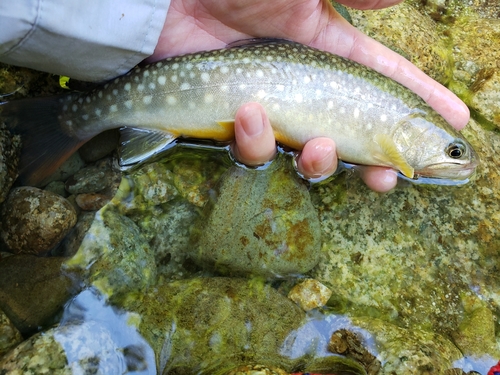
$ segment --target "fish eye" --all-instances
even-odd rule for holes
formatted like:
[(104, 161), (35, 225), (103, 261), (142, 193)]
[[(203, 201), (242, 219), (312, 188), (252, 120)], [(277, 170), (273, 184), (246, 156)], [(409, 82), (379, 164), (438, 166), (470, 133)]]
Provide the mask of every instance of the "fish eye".
[(466, 151), (465, 146), (463, 143), (455, 142), (453, 143), (452, 143), (447, 147), (446, 152), (448, 156), (454, 159), (459, 159), (464, 156)]

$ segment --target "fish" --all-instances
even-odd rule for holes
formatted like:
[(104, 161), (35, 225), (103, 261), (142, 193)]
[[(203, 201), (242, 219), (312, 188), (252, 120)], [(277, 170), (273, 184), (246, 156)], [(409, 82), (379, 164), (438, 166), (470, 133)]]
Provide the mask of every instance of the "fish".
[(422, 177), (464, 181), (473, 173), (478, 163), (478, 157), (471, 145), (449, 124), (417, 95), (405, 87), (371, 69), (345, 58), (291, 41), (279, 39), (253, 39), (238, 42), (221, 49), (176, 56), (137, 68), (86, 93), (71, 93), (52, 97), (15, 100), (0, 105), (0, 116), (12, 132), (22, 136), (23, 144), (20, 165), (20, 180), (26, 184), (35, 184), (51, 173), (83, 144), (99, 133), (114, 128), (121, 128), (120, 163), (124, 166), (144, 162), (175, 141), (184, 138), (204, 139), (229, 143), (234, 137), (234, 117), (238, 108), (246, 102), (258, 102), (266, 109), (277, 142), (300, 151), (306, 142), (317, 137), (329, 137), (335, 140), (339, 159), (348, 163), (391, 167), (410, 179)]

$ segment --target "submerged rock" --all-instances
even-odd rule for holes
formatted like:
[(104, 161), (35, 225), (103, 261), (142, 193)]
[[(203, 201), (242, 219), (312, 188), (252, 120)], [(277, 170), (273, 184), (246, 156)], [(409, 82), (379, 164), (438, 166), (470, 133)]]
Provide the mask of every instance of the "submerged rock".
[(251, 170), (235, 166), (231, 168), (222, 176), (214, 199), (197, 229), (198, 244), (189, 253), (193, 260), (200, 266), (225, 273), (244, 275), (252, 274), (268, 277), (279, 277), (307, 272), (317, 264), (321, 248), (319, 222), (317, 214), (311, 202), (307, 188), (284, 158), (279, 157), (266, 170)]
[(327, 301), (331, 297), (332, 291), (324, 285), (318, 281), (313, 279), (308, 279), (299, 283), (292, 288), (288, 294), (288, 298), (289, 298), (300, 306), (304, 311), (308, 311), (326, 305)]
[(16, 255), (0, 260), (0, 309), (4, 311), (17, 329), (24, 334), (32, 333), (44, 326), (53, 322), (55, 315), (63, 306), (70, 296), (71, 279), (61, 273), (61, 265), (64, 259), (55, 257), (47, 258), (36, 257), (31, 255)]
[(156, 277), (156, 267), (153, 254), (146, 240), (132, 220), (115, 212), (112, 206), (106, 206), (97, 213), (89, 230), (85, 235), (78, 251), (73, 257), (65, 263), (65, 270), (81, 274), (88, 285), (93, 285), (105, 295), (114, 299), (125, 298), (128, 294), (139, 290), (143, 290), (152, 285)]
[(59, 243), (76, 223), (76, 213), (72, 205), (64, 198), (54, 193), (31, 187), (20, 187), (12, 190), (7, 199), (1, 206), (0, 215), (0, 234), (3, 240), (10, 250), (16, 253), (43, 254)]

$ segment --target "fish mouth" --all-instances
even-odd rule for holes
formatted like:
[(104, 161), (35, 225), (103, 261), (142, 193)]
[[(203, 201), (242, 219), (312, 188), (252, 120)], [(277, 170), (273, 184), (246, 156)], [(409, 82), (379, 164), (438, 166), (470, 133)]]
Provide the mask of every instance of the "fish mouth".
[(454, 180), (463, 180), (468, 178), (475, 172), (477, 167), (479, 164), (478, 160), (474, 160), (469, 163), (465, 164), (445, 163), (441, 163), (428, 166), (420, 170), (415, 171), (415, 175), (420, 176), (426, 177), (447, 179)]

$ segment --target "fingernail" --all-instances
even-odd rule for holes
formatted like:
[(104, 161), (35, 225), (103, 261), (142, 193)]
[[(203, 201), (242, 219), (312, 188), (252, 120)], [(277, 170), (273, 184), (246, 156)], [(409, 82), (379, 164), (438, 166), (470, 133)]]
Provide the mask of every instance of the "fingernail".
[(330, 148), (321, 147), (321, 151), (324, 156), (319, 160), (314, 161), (311, 165), (314, 170), (315, 174), (322, 175), (327, 172), (329, 172), (336, 156), (332, 151), (332, 149)]
[(262, 133), (264, 129), (264, 122), (262, 117), (262, 113), (256, 108), (248, 108), (242, 119), (242, 127), (247, 136), (252, 137), (256, 136)]

